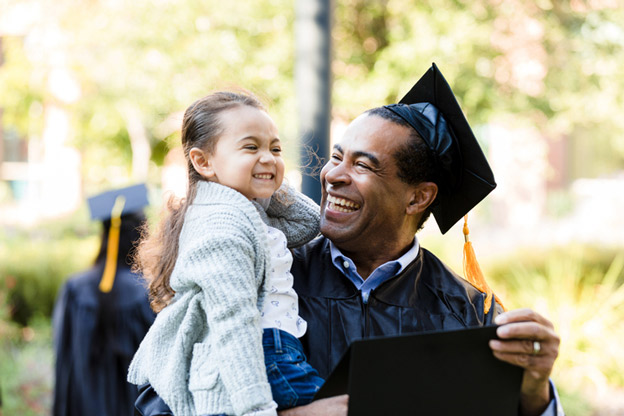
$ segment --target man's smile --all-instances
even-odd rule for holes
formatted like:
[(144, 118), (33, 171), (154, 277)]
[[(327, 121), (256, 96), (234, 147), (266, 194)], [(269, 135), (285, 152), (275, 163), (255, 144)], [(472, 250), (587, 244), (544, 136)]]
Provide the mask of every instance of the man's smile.
[(335, 197), (328, 194), (327, 199), (328, 203), (327, 206), (329, 209), (340, 212), (345, 212), (345, 213), (357, 211), (361, 207), (358, 203), (342, 198)]

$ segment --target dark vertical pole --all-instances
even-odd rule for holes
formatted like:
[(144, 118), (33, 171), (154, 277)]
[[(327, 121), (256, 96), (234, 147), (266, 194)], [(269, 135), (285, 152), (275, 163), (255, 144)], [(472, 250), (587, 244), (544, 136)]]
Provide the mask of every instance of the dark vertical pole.
[[(302, 186), (302, 192), (317, 202), (320, 202), (321, 192), (318, 176), (322, 163), (326, 161), (329, 153), (329, 144), (331, 113), (331, 38), (332, 16), (332, 0), (296, 0), (296, 21), (295, 25), (296, 39), (296, 55), (295, 78), (299, 125), (299, 135), (301, 142)], [(314, 152), (316, 156), (310, 154), (310, 150)]]

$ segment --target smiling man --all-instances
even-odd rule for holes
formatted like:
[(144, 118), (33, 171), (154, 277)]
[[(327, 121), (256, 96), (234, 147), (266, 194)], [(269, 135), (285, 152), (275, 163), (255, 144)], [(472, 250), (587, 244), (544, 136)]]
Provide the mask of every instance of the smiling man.
[[(525, 368), (521, 389), (520, 410), (521, 415), (563, 414), (549, 379), (558, 352), (559, 340), (549, 320), (528, 309), (503, 313), (502, 306), (487, 304), (486, 295), (452, 271), (430, 252), (420, 246), (415, 235), (432, 211), (443, 234), (495, 188), (493, 176), (485, 158), (447, 83), (434, 65), (399, 104), (381, 107), (365, 112), (350, 124), (343, 137), (334, 147), (329, 161), (322, 170), (321, 237), (295, 251), (292, 271), (295, 278), (295, 289), (299, 295), (301, 316), (308, 322), (308, 330), (302, 340), (309, 362), (326, 378), (352, 341), (359, 338), (481, 326), (495, 322), (501, 325), (497, 333), (501, 340), (490, 343), (495, 357)], [(283, 415), (318, 415), (346, 414), (347, 398), (343, 396), (315, 402), (307, 406), (283, 411)]]

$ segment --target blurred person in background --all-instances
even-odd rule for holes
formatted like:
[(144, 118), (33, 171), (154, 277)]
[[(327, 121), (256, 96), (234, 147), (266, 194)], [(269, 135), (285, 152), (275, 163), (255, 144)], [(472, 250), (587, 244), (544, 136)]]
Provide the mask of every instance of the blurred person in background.
[(135, 401), (138, 393), (136, 387), (126, 381), (127, 370), (131, 359), (155, 317), (150, 307), (147, 292), (138, 274), (130, 270), (135, 245), (140, 236), (140, 228), (145, 221), (144, 207), (148, 205), (146, 185), (140, 184), (129, 187), (109, 191), (88, 199), (92, 219), (101, 221), (103, 225), (100, 250), (93, 266), (87, 270), (69, 278), (61, 289), (55, 305), (53, 316), (54, 347), (56, 356), (53, 416), (83, 415), (116, 416), (132, 415)]

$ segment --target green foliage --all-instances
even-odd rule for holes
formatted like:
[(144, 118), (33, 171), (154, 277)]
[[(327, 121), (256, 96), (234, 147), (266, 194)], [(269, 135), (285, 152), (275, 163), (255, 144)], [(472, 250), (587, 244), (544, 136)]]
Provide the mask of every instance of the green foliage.
[[(0, 107), (4, 107), (4, 125), (32, 138), (42, 133), (44, 108), (52, 102), (71, 112), (74, 142), (83, 153), (86, 183), (106, 181), (123, 166), (128, 176), (132, 152), (128, 135), (130, 113), (140, 120), (154, 153), (153, 162), (162, 163), (162, 141), (173, 133), (164, 121), (185, 109), (194, 100), (217, 88), (239, 85), (270, 97), (271, 111), (281, 131), (289, 157), (296, 157), (297, 130), (294, 82), (294, 3), (286, 0), (239, 1), (224, 3), (217, 0), (193, 1), (76, 2), (72, 0), (45, 1), (33, 0), (46, 20), (25, 28), (22, 36), (3, 36), (5, 62), (0, 68)], [(443, 69), (472, 125), (484, 124), (505, 113), (534, 125), (547, 137), (571, 139), (578, 155), (586, 156), (589, 142), (594, 156), (572, 166), (571, 177), (603, 174), (607, 168), (621, 167), (624, 162), (624, 93), (624, 68), (620, 63), (624, 54), (624, 8), (613, 7), (613, 2), (551, 2), (430, 0), (415, 2), (408, 0), (341, 0), (334, 2), (332, 107), (335, 118), (351, 120), (365, 109), (398, 100), (434, 60)], [(81, 94), (77, 101), (59, 103), (48, 83), (59, 66), (77, 81)], [(9, 0), (8, 11), (20, 2)]]
[(44, 81), (44, 74), (36, 68), (28, 58), (21, 39), (17, 38), (2, 37), (0, 44), (1, 48), (0, 53), (3, 53), (4, 63), (0, 65), (0, 92), (0, 104), (2, 125), (10, 126), (21, 136), (40, 135), (43, 127), (42, 118), (42, 109)]
[[(27, 327), (15, 333), (18, 335), (8, 338), (0, 337), (0, 392), (2, 400), (0, 414), (32, 416), (43, 416), (51, 414), (53, 381), (53, 356), (51, 331), (49, 320), (37, 320), (32, 327)], [(4, 322), (0, 316), (0, 326)]]
[(94, 229), (77, 225), (72, 227), (66, 222), (39, 225), (36, 230), (13, 230), (0, 236), (0, 244), (7, 249), (0, 250), (0, 286), (5, 292), (11, 318), (22, 325), (28, 325), (33, 318), (50, 316), (53, 308), (56, 295), (60, 286), (68, 276), (88, 266), (94, 259), (98, 248), (99, 240), (93, 233)]
[(556, 382), (568, 392), (581, 392), (587, 400), (612, 388), (624, 388), (624, 346), (621, 341), (624, 337), (624, 281), (624, 255), (607, 249), (571, 246), (538, 253), (518, 253), (518, 257), (489, 267), (486, 272), (489, 280), (508, 308), (527, 307), (533, 308), (551, 320), (561, 339), (560, 352), (553, 375)]
[[(572, 140), (572, 156), (583, 162), (571, 166), (571, 178), (600, 175), (624, 165), (624, 119), (618, 115), (623, 112), (624, 67), (618, 64), (624, 54), (624, 9), (612, 3), (563, 2), (479, 1), (431, 0), (416, 2), (408, 0), (389, 0), (386, 7), (377, 7), (385, 2), (371, 2), (364, 0), (344, 0), (336, 3), (336, 25), (334, 29), (334, 114), (349, 120), (368, 108), (392, 102), (402, 97), (432, 62), (436, 62), (451, 84), (465, 113), (473, 126), (490, 122), (503, 115), (511, 115), (520, 122), (533, 124), (544, 136)], [(359, 22), (364, 22), (369, 31), (359, 29)]]

